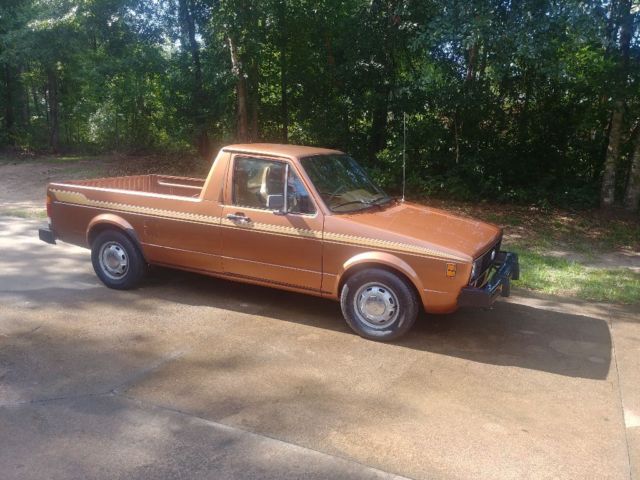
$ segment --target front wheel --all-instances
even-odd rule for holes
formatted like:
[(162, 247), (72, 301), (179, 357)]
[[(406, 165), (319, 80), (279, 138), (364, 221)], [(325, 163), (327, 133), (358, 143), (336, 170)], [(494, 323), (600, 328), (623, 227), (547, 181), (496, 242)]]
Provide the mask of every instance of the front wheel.
[(128, 236), (119, 231), (110, 229), (104, 231), (97, 235), (91, 246), (91, 256), (94, 269), (97, 275), (104, 284), (110, 288), (123, 290), (133, 288), (138, 285), (145, 273), (146, 265), (144, 258), (137, 247)]
[(387, 270), (376, 268), (371, 268), (356, 273), (347, 280), (341, 292), (341, 308), (348, 325), (361, 336), (368, 339), (382, 341), (390, 341), (398, 338), (407, 332), (414, 324), (419, 311), (419, 303), (416, 293), (406, 280)]

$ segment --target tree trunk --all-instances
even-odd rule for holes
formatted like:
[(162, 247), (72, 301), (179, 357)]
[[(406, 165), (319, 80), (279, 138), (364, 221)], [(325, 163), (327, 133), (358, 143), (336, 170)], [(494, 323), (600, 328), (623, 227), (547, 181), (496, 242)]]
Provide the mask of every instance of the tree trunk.
[[(19, 85), (19, 103), (22, 107), (20, 112), (20, 124), (24, 127), (28, 127), (30, 124), (31, 113), (30, 110), (29, 93), (26, 84), (22, 80)], [(18, 74), (20, 78), (23, 78), (24, 68), (21, 64), (18, 69)]]
[(609, 141), (607, 149), (601, 190), (601, 207), (609, 207), (613, 205), (615, 200), (615, 181), (617, 161), (619, 157), (622, 132), (622, 127), (624, 104), (623, 100), (618, 100), (615, 105), (611, 121), (609, 136)]
[(180, 15), (182, 23), (182, 28), (188, 39), (188, 47), (191, 55), (194, 68), (194, 74), (196, 97), (200, 97), (202, 94), (202, 71), (199, 45), (196, 38), (195, 22), (192, 11), (192, 2), (189, 0), (179, 0)]
[(196, 38), (196, 29), (193, 11), (193, 0), (179, 0), (179, 12), (184, 39), (185, 48), (189, 49), (193, 66), (194, 86), (194, 94), (192, 98), (195, 124), (197, 148), (201, 157), (206, 159), (210, 154), (210, 144), (207, 132), (206, 121), (204, 111), (204, 106), (206, 99), (204, 94), (203, 83), (202, 67), (200, 55), (200, 47)]
[(624, 205), (627, 210), (635, 211), (639, 208), (640, 194), (640, 125), (637, 129), (634, 151), (627, 184)]
[(488, 49), (485, 41), (482, 46), (482, 57), (480, 67), (478, 73), (478, 82), (482, 82), (485, 76), (486, 69), (488, 56)]
[(282, 128), (281, 135), (283, 143), (288, 143), (288, 128), (289, 122), (288, 99), (288, 92), (286, 68), (286, 56), (284, 49), (281, 49), (280, 55), (281, 55), (280, 65), (281, 69), (281, 116)]
[(118, 123), (118, 113), (116, 112), (114, 116), (114, 120), (115, 140), (115, 150), (119, 152), (120, 146), (120, 135)]
[(6, 131), (12, 141), (14, 130), (13, 99), (12, 90), (13, 91), (11, 66), (7, 63), (4, 64), (5, 88), (5, 110), (4, 114), (5, 126)]
[(281, 100), (281, 120), (282, 124), (281, 137), (284, 144), (288, 143), (288, 125), (289, 121), (288, 102), (287, 68), (287, 58), (286, 53), (287, 41), (286, 4), (284, 0), (281, 0), (278, 8), (280, 32), (280, 78)]
[[(394, 56), (395, 32), (397, 28), (397, 18), (395, 14), (395, 2), (386, 2), (377, 0), (372, 2), (368, 13), (372, 16), (371, 20), (378, 35), (379, 49), (376, 56), (382, 67), (381, 75), (377, 80), (373, 92), (372, 121), (369, 145), (369, 157), (373, 162), (377, 153), (385, 148), (387, 141), (387, 134), (390, 97), (395, 87), (395, 60)], [(380, 13), (384, 13), (384, 21), (377, 22), (376, 18)]]
[(258, 124), (260, 96), (259, 95), (259, 73), (257, 61), (253, 60), (249, 64), (249, 76), (247, 84), (249, 87), (248, 95), (249, 103), (249, 141), (252, 142), (258, 140), (259, 136), (259, 122)]
[(45, 82), (42, 88), (42, 93), (45, 103), (45, 108), (44, 108), (47, 127), (50, 131), (50, 118), (49, 105), (49, 101), (48, 82)]
[(455, 152), (455, 163), (459, 165), (460, 157), (460, 150), (459, 131), (459, 127), (458, 123), (459, 113), (457, 108), (454, 114), (453, 126), (454, 128)]
[(615, 181), (617, 164), (620, 154), (625, 104), (625, 92), (627, 85), (627, 75), (629, 62), (630, 42), (632, 35), (633, 24), (631, 12), (631, 0), (623, 0), (620, 4), (620, 57), (617, 74), (617, 81), (615, 87), (614, 98), (616, 98), (611, 118), (611, 123), (602, 179), (601, 192), (601, 207), (611, 207), (615, 201)]
[(465, 79), (465, 84), (469, 84), (475, 79), (476, 75), (476, 71), (477, 61), (479, 50), (479, 43), (476, 39), (471, 48), (468, 49), (467, 54), (468, 59), (466, 72)]
[(375, 102), (372, 121), (370, 142), (369, 147), (369, 154), (372, 161), (376, 154), (385, 147), (387, 139), (388, 111), (388, 105), (391, 85), (386, 81), (382, 80), (376, 89), (375, 96)]
[(618, 17), (619, 5), (617, 0), (611, 0), (609, 4), (609, 14), (605, 30), (605, 48), (606, 56), (609, 56), (613, 51), (615, 47), (615, 38), (617, 37), (618, 27)]
[(48, 102), (49, 106), (49, 117), (50, 125), (49, 146), (53, 152), (57, 152), (59, 148), (59, 112), (58, 89), (58, 81), (55, 67), (48, 67), (47, 72)]
[(230, 34), (227, 38), (230, 50), (232, 68), (232, 72), (236, 79), (237, 119), (237, 125), (236, 136), (239, 141), (247, 141), (249, 137), (248, 99), (247, 85), (242, 66), (235, 41)]
[(620, 19), (621, 23), (620, 28), (620, 50), (622, 58), (621, 73), (621, 79), (626, 82), (626, 75), (628, 70), (630, 50), (630, 44), (633, 33), (633, 16), (631, 12), (631, 0), (623, 0), (620, 5), (621, 10), (620, 13), (621, 18)]
[(40, 107), (40, 103), (37, 90), (33, 85), (30, 86), (31, 93), (34, 109), (34, 113), (37, 117), (41, 117), (42, 115), (42, 111)]

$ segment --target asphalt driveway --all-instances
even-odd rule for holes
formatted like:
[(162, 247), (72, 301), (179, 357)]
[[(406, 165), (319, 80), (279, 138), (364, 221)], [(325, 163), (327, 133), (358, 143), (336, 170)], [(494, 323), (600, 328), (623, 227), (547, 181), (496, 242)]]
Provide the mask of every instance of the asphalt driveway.
[(408, 338), (392, 345), (366, 341), (349, 332), (334, 302), (157, 268), (142, 288), (128, 292), (109, 291), (95, 279), (87, 251), (62, 244), (53, 247), (36, 241), (36, 221), (0, 216), (0, 477), (4, 479), (62, 478), (393, 478), (397, 475), (417, 479), (593, 478), (640, 479), (640, 311), (545, 297), (516, 296), (490, 310), (464, 310), (453, 315), (422, 317)]

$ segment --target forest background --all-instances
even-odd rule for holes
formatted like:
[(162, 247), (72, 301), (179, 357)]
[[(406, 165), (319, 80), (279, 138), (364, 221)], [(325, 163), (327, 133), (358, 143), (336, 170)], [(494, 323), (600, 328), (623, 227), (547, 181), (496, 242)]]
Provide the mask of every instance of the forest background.
[(0, 148), (14, 152), (161, 153), (179, 160), (189, 153), (209, 160), (218, 147), (231, 142), (261, 141), (331, 146), (353, 154), (390, 193), (399, 192), (402, 175), (403, 116), (406, 112), (407, 144), (407, 189), (412, 195), (576, 208), (621, 206), (634, 212), (640, 202), (640, 46), (638, 40), (640, 4), (637, 0), (584, 1), (568, 0), (262, 0), (1, 0), (0, 11)]

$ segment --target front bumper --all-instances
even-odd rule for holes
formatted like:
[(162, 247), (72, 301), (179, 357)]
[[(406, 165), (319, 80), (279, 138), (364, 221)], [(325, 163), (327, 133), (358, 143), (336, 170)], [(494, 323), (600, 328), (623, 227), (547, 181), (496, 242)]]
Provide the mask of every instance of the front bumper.
[(474, 307), (487, 307), (493, 304), (493, 303), (499, 295), (507, 298), (510, 294), (510, 280), (518, 280), (519, 276), (519, 264), (517, 254), (504, 251), (500, 251), (497, 256), (493, 268), (497, 268), (483, 288), (471, 287), (466, 287), (462, 289), (458, 299), (458, 306), (463, 307), (473, 306)]
[(50, 244), (56, 244), (56, 239), (54, 231), (50, 228), (48, 227), (44, 227), (46, 228), (39, 228), (38, 232), (39, 234), (39, 238), (40, 240)]

